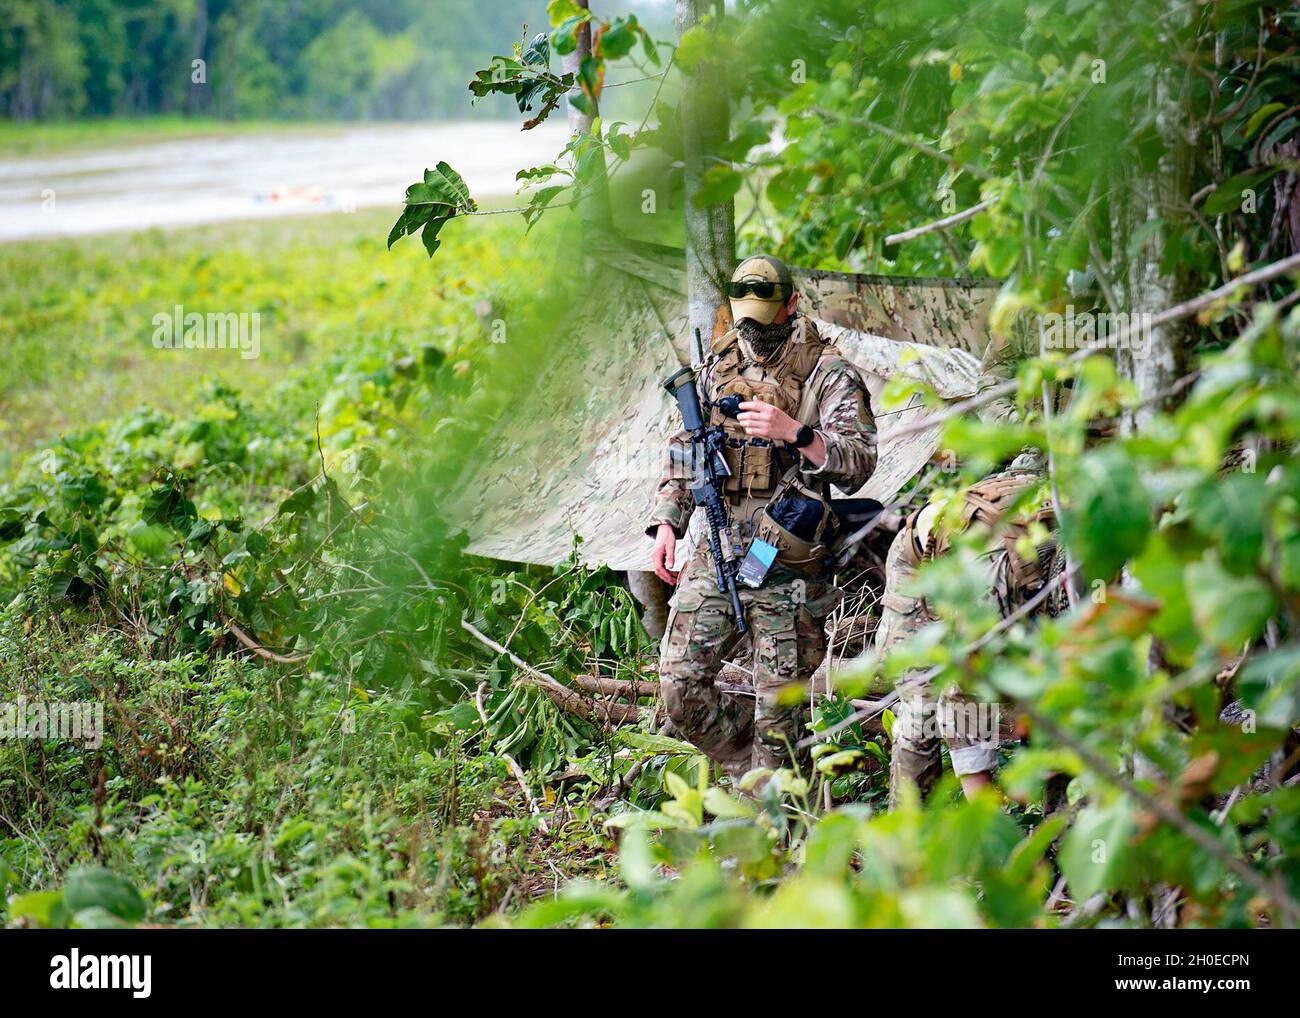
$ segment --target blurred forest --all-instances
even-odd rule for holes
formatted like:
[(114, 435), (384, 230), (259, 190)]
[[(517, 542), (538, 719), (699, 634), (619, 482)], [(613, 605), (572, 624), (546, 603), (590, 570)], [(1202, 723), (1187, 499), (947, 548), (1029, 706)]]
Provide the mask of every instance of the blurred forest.
[(471, 0), (153, 0), (8, 0), (0, 8), (0, 116), (22, 121), (178, 114), (234, 119), (434, 119), (483, 115), (486, 108), (466, 104), (465, 86), (485, 53), (508, 49), (510, 37), (547, 29), (545, 0), (493, 0), (490, 12)]

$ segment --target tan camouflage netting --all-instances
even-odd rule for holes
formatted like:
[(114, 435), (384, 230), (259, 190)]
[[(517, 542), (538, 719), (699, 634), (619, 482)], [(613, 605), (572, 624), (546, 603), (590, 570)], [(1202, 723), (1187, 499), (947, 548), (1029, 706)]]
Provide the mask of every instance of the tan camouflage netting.
[[(567, 333), (572, 337), (539, 378), (532, 400), (498, 425), (491, 442), (497, 454), (467, 470), (458, 487), (465, 496), (452, 508), (452, 518), (468, 529), (474, 554), (511, 561), (552, 564), (567, 558), (578, 533), (583, 561), (619, 569), (648, 570), (651, 545), (643, 530), (668, 435), (681, 424), (675, 406), (660, 384), (677, 366), (690, 362), (691, 341), (687, 334), (684, 261), (680, 251), (639, 244), (610, 251), (593, 274), (592, 287), (603, 299), (572, 314)], [(998, 284), (981, 280), (866, 276), (795, 269), (803, 310), (817, 320), (819, 330), (862, 370), (872, 393), (881, 442), (877, 473), (857, 494), (888, 502), (936, 451), (939, 436), (933, 428), (891, 443), (889, 434), (925, 411), (881, 406), (880, 393), (890, 377), (902, 373), (922, 379), (947, 399), (975, 392), (987, 317)]]

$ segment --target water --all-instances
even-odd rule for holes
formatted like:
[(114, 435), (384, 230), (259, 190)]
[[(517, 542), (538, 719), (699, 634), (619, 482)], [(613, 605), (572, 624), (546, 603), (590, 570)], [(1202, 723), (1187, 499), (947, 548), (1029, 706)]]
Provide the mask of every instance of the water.
[(552, 161), (567, 142), (567, 129), (561, 121), (524, 132), (511, 122), (396, 124), (209, 136), (74, 151), (50, 156), (0, 158), (0, 242), (26, 238), (87, 234), (388, 205), (398, 212), (405, 187), (442, 158), (463, 175), (475, 199), (514, 194), (518, 169)]

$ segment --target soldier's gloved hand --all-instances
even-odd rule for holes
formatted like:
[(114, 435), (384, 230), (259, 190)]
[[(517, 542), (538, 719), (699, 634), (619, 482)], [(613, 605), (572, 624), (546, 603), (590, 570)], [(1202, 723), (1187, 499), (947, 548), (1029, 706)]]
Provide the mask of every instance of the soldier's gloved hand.
[(671, 525), (667, 524), (660, 524), (657, 530), (652, 559), (653, 570), (659, 578), (670, 585), (676, 585), (679, 573), (673, 569), (675, 556), (676, 536)]
[(736, 419), (748, 435), (792, 444), (796, 439), (800, 428), (800, 423), (777, 407), (760, 400), (750, 400), (739, 403), (740, 412)]

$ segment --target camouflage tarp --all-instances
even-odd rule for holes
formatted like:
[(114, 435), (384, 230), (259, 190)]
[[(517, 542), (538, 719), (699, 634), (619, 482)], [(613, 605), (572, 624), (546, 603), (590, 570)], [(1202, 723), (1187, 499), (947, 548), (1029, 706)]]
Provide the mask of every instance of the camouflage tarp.
[[(648, 569), (651, 544), (643, 532), (667, 437), (681, 421), (660, 382), (691, 356), (686, 330), (684, 265), (681, 251), (637, 244), (604, 257), (590, 288), (602, 298), (574, 312), (564, 334), (578, 338), (562, 347), (538, 381), (532, 401), (498, 426), (491, 443), (495, 456), (473, 468), (458, 489), (474, 495), (454, 510), (471, 536), (470, 552), (503, 560), (552, 564), (567, 558), (578, 534), (582, 560), (619, 569)], [(887, 379), (900, 372), (926, 380), (945, 399), (974, 392), (988, 309), (997, 285), (988, 281), (851, 275), (794, 269), (805, 307), (821, 329), (866, 374), (882, 439), (877, 472), (859, 494), (888, 502), (936, 451), (938, 434), (932, 429), (891, 443), (889, 433), (925, 411), (882, 406), (879, 397)]]

